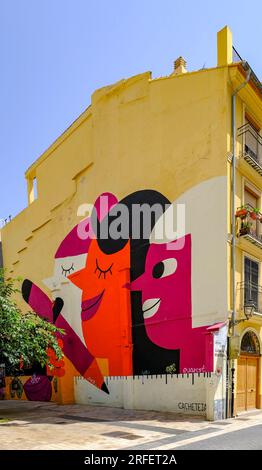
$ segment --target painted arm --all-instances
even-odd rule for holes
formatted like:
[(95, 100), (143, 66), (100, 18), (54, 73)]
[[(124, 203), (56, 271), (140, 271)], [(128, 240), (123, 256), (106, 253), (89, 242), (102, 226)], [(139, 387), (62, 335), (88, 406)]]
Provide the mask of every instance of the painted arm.
[(54, 324), (58, 328), (65, 330), (66, 335), (57, 334), (63, 341), (63, 351), (65, 355), (72, 363), (78, 372), (85, 378), (100, 389), (107, 393), (109, 393), (96, 360), (91, 354), (75, 332), (63, 316), (61, 312), (63, 308), (63, 300), (57, 297), (53, 303), (46, 294), (35, 284), (26, 278), (22, 285), (22, 294), (23, 298), (32, 309), (34, 311), (41, 317)]

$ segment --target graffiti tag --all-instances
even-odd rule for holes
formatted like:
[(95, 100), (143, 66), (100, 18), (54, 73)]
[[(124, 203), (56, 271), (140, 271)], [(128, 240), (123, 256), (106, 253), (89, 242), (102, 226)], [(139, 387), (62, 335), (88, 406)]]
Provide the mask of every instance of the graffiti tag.
[(206, 410), (206, 404), (204, 403), (191, 403), (179, 402), (178, 404), (178, 408), (181, 410), (188, 411), (201, 412), (205, 412)]

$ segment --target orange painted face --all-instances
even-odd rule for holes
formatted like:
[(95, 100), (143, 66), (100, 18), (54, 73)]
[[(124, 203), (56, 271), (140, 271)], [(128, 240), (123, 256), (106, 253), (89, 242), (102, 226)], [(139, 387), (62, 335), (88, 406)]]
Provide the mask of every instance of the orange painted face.
[(83, 333), (87, 347), (95, 357), (106, 358), (120, 356), (120, 348), (122, 344), (122, 338), (121, 329), (123, 325), (131, 324), (130, 313), (128, 310), (128, 305), (129, 291), (126, 286), (129, 281), (130, 263), (130, 245), (129, 241), (122, 250), (112, 254), (104, 254), (99, 247), (96, 238), (91, 243), (87, 257), (86, 268), (69, 276), (69, 279), (82, 290), (82, 313), (81, 311)]

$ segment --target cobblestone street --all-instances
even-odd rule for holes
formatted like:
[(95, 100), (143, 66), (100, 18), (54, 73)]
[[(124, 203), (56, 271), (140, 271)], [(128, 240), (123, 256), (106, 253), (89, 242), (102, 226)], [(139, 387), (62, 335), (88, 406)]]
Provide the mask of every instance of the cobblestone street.
[(1, 430), (0, 450), (40, 450), (45, 449), (56, 450), (98, 450), (121, 449), (144, 450), (191, 449), (262, 449), (262, 412), (256, 411), (242, 415), (234, 419), (216, 422), (209, 422), (197, 417), (155, 412), (126, 410), (106, 407), (93, 407), (81, 405), (58, 405), (50, 403), (19, 401), (2, 401), (0, 405), (0, 418), (9, 420), (0, 424)]

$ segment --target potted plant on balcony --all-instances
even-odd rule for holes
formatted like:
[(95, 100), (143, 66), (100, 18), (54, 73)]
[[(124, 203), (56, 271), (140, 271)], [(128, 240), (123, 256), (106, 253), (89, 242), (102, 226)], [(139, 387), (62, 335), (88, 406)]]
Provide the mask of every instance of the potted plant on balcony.
[(250, 228), (251, 230), (252, 224), (249, 222), (242, 222), (241, 227), (239, 231), (239, 236), (249, 234), (250, 232)]
[(250, 216), (252, 220), (257, 220), (259, 217), (259, 209), (257, 208), (253, 208), (252, 212), (251, 210), (250, 212)]
[(237, 209), (236, 213), (236, 217), (241, 217), (239, 218), (243, 219), (247, 216), (248, 212), (248, 210), (246, 206), (245, 205), (241, 206), (241, 207)]

